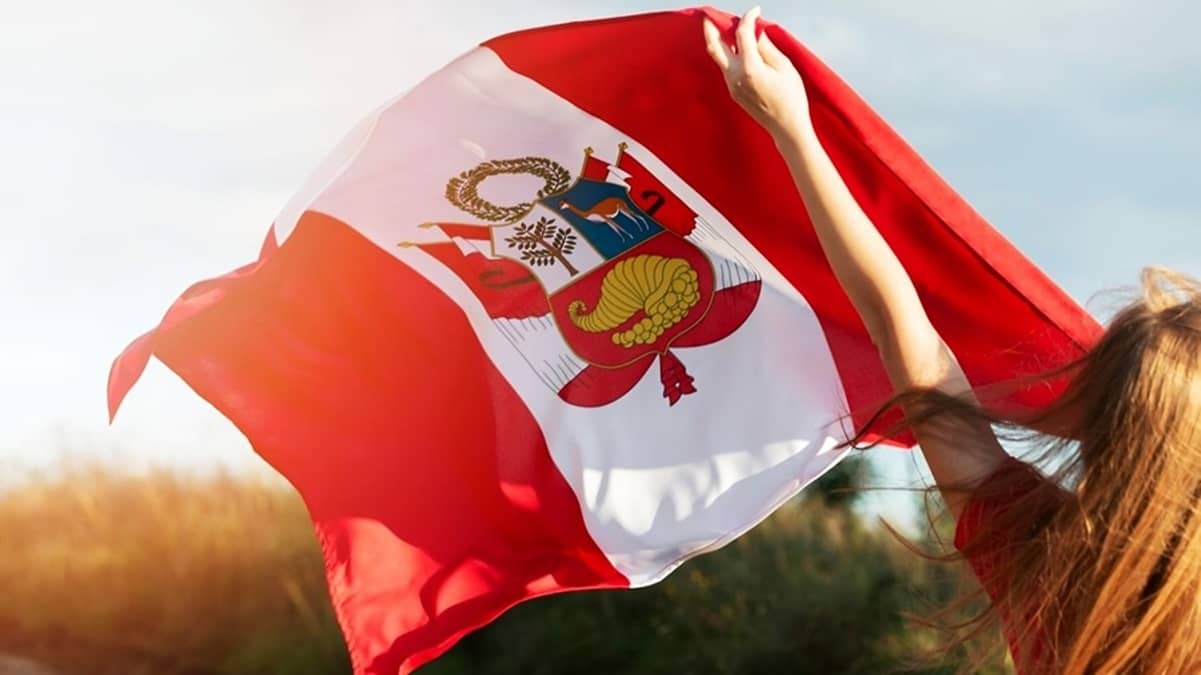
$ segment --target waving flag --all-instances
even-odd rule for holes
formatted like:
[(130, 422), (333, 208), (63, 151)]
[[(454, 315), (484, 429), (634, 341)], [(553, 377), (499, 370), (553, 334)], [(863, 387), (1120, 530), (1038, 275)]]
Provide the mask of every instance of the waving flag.
[[(133, 343), (114, 365), (108, 391), (112, 412), (154, 354), (243, 431), (255, 449), (295, 485), (308, 504), (323, 551), (333, 603), (359, 674), (409, 672), (520, 600), (564, 590), (651, 584), (693, 555), (719, 547), (749, 528), (839, 460), (847, 410), (857, 419), (891, 389), (867, 334), (827, 266), (788, 173), (769, 137), (734, 105), (703, 49), (702, 15), (729, 29), (731, 16), (695, 9), (536, 29), (492, 39), (376, 111), (348, 136), (274, 222), (258, 262), (187, 290), (156, 328)], [(773, 39), (797, 64), (808, 84), (818, 134), (853, 193), (910, 270), (934, 321), (976, 385), (998, 381), (1075, 358), (1098, 335), (1096, 323), (981, 219), (838, 78), (784, 31), (768, 24)], [(1054, 393), (1042, 389), (1015, 393), (1013, 405), (1039, 405)]]

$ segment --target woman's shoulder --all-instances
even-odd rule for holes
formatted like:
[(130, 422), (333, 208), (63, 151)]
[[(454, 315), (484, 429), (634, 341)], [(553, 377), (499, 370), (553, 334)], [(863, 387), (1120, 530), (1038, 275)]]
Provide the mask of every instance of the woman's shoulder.
[[(982, 534), (997, 543), (1001, 540), (1013, 540), (1021, 538), (1022, 534), (1031, 534), (1040, 522), (1046, 522), (1050, 510), (1062, 504), (1069, 494), (1031, 465), (1012, 456), (1007, 456), (981, 483), (967, 501), (956, 523), (954, 545), (960, 552), (967, 553), (978, 547), (978, 540)], [(988, 526), (1003, 520), (1018, 526), (1010, 526), (999, 531)], [(1024, 514), (1009, 512), (1019, 504)]]

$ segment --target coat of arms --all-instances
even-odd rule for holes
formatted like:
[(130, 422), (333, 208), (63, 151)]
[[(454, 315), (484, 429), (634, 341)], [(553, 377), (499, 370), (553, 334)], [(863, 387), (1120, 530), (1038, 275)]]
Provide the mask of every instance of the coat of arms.
[[(623, 142), (614, 163), (603, 161), (586, 148), (583, 168), (574, 181), (566, 169), (552, 160), (534, 157), (487, 161), (449, 180), (445, 196), (454, 206), (486, 223), (424, 223), (422, 227), (438, 227), (451, 241), (416, 244), (456, 273), (478, 297), (495, 324), (549, 387), (568, 403), (583, 406), (607, 405), (625, 395), (657, 360), (665, 399), (672, 405), (698, 388), (676, 351), (720, 341), (738, 328), (752, 312), (760, 296), (760, 276), (746, 259), (714, 228), (628, 153)], [(501, 174), (530, 174), (545, 182), (532, 201), (508, 206), (493, 204), (480, 195), (480, 186), (487, 178)]]

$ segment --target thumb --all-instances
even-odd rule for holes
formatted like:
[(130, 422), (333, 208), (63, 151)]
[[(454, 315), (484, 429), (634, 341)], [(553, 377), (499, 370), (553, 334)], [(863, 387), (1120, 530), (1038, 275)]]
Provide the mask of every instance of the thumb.
[(765, 63), (774, 69), (778, 69), (792, 66), (791, 62), (787, 56), (772, 42), (768, 35), (766, 29), (761, 33), (758, 43), (759, 51)]

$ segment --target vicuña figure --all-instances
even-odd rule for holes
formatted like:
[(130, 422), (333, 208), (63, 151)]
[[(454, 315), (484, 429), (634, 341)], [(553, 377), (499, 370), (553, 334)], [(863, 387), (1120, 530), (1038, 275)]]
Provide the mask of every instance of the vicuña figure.
[(559, 205), (561, 210), (568, 210), (580, 217), (593, 222), (604, 222), (620, 239), (633, 238), (614, 218), (619, 214), (622, 214), (637, 224), (640, 230), (647, 230), (649, 226), (643, 217), (630, 209), (624, 200), (619, 197), (614, 196), (603, 199), (589, 209), (581, 209), (565, 200), (561, 200)]

